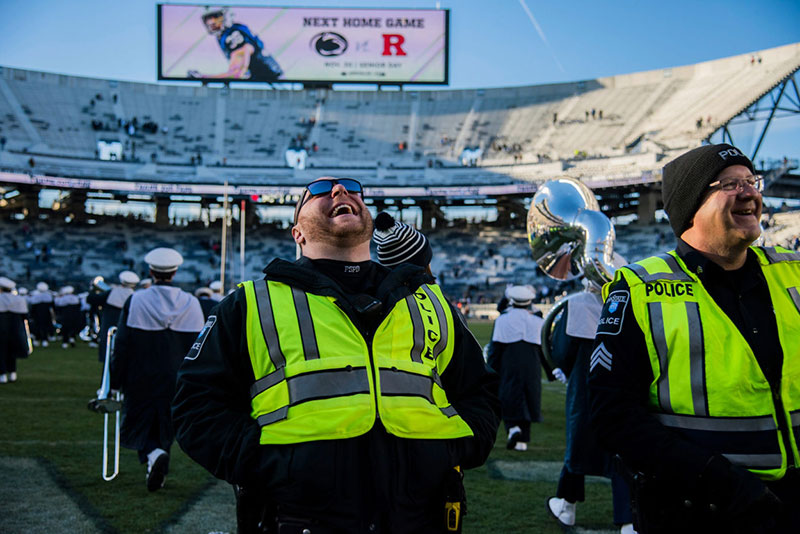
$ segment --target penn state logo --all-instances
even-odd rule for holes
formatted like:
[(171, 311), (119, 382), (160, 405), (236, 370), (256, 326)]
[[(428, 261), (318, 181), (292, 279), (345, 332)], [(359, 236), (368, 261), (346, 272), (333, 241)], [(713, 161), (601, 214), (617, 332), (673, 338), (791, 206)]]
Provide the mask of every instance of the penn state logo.
[(341, 35), (334, 32), (323, 32), (312, 37), (310, 44), (311, 48), (315, 50), (319, 55), (326, 57), (332, 57), (341, 55), (348, 49), (348, 41)]

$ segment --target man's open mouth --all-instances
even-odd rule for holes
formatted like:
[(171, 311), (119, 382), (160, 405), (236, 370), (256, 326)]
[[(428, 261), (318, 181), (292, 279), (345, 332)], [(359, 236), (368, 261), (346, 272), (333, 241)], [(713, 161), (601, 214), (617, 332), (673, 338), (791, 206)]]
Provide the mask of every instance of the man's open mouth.
[(355, 213), (352, 207), (346, 204), (338, 204), (332, 211), (330, 215), (331, 218), (334, 218), (340, 215), (347, 214), (354, 215)]
[(734, 210), (731, 212), (735, 215), (744, 216), (753, 215), (755, 214), (755, 210), (751, 208), (747, 208), (749, 209), (744, 209)]

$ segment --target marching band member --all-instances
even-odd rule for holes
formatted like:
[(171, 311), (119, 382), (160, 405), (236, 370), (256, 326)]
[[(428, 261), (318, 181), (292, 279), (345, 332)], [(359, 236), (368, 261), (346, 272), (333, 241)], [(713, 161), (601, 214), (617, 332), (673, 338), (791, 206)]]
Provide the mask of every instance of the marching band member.
[(5, 277), (0, 277), (0, 384), (16, 382), (17, 378), (17, 358), (27, 358), (29, 348), (27, 333), (23, 324), (28, 311), (26, 299), (18, 294), (14, 294), (15, 282)]
[(75, 339), (85, 323), (81, 309), (81, 303), (79, 297), (75, 295), (73, 286), (68, 285), (61, 288), (58, 295), (54, 300), (54, 306), (57, 320), (61, 325), (62, 348), (75, 347)]
[(175, 438), (170, 411), (170, 403), (174, 395), (177, 369), (203, 326), (204, 320), (200, 304), (195, 297), (172, 285), (172, 281), (178, 268), (183, 262), (182, 255), (172, 248), (155, 248), (144, 257), (154, 283), (151, 287), (133, 293), (124, 304), (118, 325), (119, 329), (111, 362), (111, 387), (124, 393), (123, 420), (120, 436), (121, 445), (138, 451), (140, 462), (147, 465), (146, 485), (149, 492), (163, 488), (169, 468), (169, 450)]
[(55, 334), (54, 319), (54, 299), (53, 294), (49, 289), (48, 283), (42, 282), (38, 282), (34, 291), (28, 296), (28, 301), (32, 322), (32, 329), (34, 337), (34, 343), (43, 347), (47, 347), (50, 338)]
[(203, 311), (204, 319), (207, 319), (210, 314), (211, 310), (219, 301), (214, 298), (214, 291), (208, 287), (200, 287), (194, 293), (195, 297), (199, 300), (201, 307)]
[(119, 277), (120, 285), (115, 285), (106, 291), (98, 292), (92, 292), (87, 298), (88, 302), (96, 306), (100, 307), (100, 326), (98, 334), (98, 359), (102, 364), (105, 360), (107, 337), (107, 332), (109, 327), (117, 325), (124, 305), (127, 299), (134, 293), (134, 289), (140, 281), (139, 276), (133, 272), (128, 270), (120, 272)]

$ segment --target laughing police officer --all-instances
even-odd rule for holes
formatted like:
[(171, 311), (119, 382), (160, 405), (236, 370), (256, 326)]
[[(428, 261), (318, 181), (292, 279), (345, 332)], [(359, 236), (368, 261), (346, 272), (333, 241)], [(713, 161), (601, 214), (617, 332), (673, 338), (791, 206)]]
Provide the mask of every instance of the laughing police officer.
[(296, 207), (292, 236), (304, 255), (293, 264), (277, 258), (267, 266), (265, 279), (247, 282), (221, 302), (181, 367), (173, 410), (179, 444), (190, 456), (218, 477), (260, 493), (272, 507), (263, 525), (286, 533), (443, 533), (449, 480), (459, 477), (455, 466), (469, 468), (483, 464), (492, 448), (499, 421), (495, 377), (485, 369), (480, 347), (425, 269), (409, 263), (390, 270), (370, 260), (371, 216), (363, 201), (361, 184), (354, 180), (322, 178), (308, 185)]
[(638, 532), (800, 532), (800, 488), (798, 443), (800, 427), (800, 255), (781, 248), (751, 246), (761, 233), (761, 178), (755, 175), (751, 161), (736, 147), (724, 144), (699, 147), (664, 166), (662, 192), (665, 208), (678, 241), (677, 249), (618, 269), (614, 282), (604, 288), (605, 301), (591, 360), (590, 385), (594, 428), (605, 447), (620, 455), (626, 467), (638, 474), (633, 490)]

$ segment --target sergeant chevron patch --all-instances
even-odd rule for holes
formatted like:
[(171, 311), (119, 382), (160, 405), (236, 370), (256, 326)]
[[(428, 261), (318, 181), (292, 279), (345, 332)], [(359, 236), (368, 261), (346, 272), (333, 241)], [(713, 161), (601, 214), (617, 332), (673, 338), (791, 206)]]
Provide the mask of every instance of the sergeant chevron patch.
[(592, 354), (590, 362), (590, 372), (592, 372), (597, 365), (600, 365), (610, 371), (611, 371), (612, 359), (611, 353), (606, 349), (603, 343), (602, 343), (596, 347), (596, 348)]

